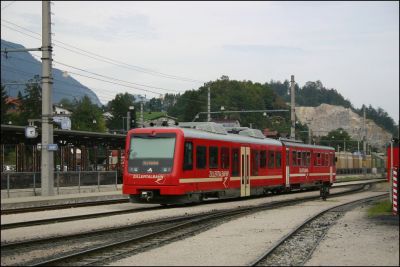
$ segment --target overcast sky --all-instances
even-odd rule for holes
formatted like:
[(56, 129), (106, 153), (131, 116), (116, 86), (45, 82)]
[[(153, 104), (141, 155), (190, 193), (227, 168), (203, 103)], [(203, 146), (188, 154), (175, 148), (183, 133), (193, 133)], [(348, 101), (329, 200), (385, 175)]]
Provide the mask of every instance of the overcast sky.
[[(215, 80), (224, 75), (236, 80), (247, 80), (263, 83), (272, 80), (290, 80), (290, 75), (295, 75), (295, 80), (301, 87), (308, 81), (320, 80), (327, 89), (334, 88), (358, 108), (363, 104), (383, 108), (398, 124), (399, 116), (399, 2), (227, 2), (105, 2), (57, 1), (52, 4), (53, 17), (54, 67), (68, 71), (70, 75), (92, 89), (103, 103), (113, 98), (117, 92), (127, 92), (153, 97), (159, 94), (182, 92), (189, 89), (197, 89), (205, 82)], [(1, 38), (8, 41), (19, 43), (28, 48), (41, 47), (41, 2), (1, 1)], [(112, 83), (86, 78), (77, 74), (114, 82)], [(88, 58), (85, 51), (93, 53)], [(102, 78), (94, 74), (107, 76)]]

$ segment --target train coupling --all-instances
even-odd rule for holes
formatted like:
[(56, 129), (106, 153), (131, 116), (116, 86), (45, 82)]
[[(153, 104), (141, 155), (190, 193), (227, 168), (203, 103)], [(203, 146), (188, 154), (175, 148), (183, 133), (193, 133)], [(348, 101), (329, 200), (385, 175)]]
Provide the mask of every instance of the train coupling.
[(148, 202), (152, 200), (154, 196), (154, 195), (153, 191), (142, 191), (140, 197), (141, 199), (145, 199)]

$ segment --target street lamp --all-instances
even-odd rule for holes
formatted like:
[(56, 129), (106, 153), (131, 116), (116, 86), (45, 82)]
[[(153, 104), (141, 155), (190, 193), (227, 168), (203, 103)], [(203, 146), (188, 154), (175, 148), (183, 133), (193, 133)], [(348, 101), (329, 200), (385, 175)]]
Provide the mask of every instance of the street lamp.
[(133, 110), (134, 112), (134, 106), (130, 106), (128, 107), (127, 118), (126, 116), (127, 122), (127, 131), (132, 128), (132, 125), (134, 125), (134, 121), (133, 123), (131, 122), (137, 119), (132, 115), (134, 115)]

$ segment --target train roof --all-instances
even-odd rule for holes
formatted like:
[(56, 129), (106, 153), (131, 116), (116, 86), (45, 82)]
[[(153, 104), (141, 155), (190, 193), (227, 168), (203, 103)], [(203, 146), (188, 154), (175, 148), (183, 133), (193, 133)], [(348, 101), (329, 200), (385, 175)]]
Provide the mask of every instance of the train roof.
[(286, 141), (282, 141), (283, 144), (289, 147), (299, 147), (303, 148), (318, 149), (332, 150), (335, 151), (335, 149), (333, 147), (325, 146), (316, 145), (306, 144), (290, 142)]
[(315, 149), (319, 149), (330, 150), (334, 151), (333, 147), (314, 145), (305, 144), (301, 143), (279, 140), (272, 139), (255, 135), (250, 131), (246, 133), (246, 135), (228, 133), (219, 129), (210, 129), (216, 132), (210, 132), (208, 128), (198, 129), (194, 128), (172, 127), (154, 127), (149, 128), (137, 128), (142, 129), (163, 130), (163, 131), (167, 130), (181, 131), (186, 138), (192, 138), (212, 140), (232, 142), (242, 143), (246, 143), (262, 145), (271, 145), (280, 147), (284, 145), (290, 147), (297, 147)]
[(260, 138), (247, 136), (236, 134), (232, 134), (224, 132), (216, 133), (207, 131), (203, 129), (184, 128), (178, 127), (154, 127), (149, 128), (136, 128), (140, 131), (145, 130), (161, 130), (165, 131), (166, 130), (181, 131), (185, 137), (190, 138), (213, 140), (222, 141), (243, 143), (247, 143), (263, 145), (267, 145), (282, 146), (282, 142), (274, 139), (266, 138)]
[(244, 143), (248, 143), (264, 145), (269, 145), (282, 146), (281, 142), (277, 140), (268, 138), (263, 139), (245, 136), (240, 135), (236, 134), (219, 134), (206, 132), (201, 130), (185, 128), (177, 128), (183, 131), (185, 137), (193, 138), (206, 139), (222, 141), (235, 142)]

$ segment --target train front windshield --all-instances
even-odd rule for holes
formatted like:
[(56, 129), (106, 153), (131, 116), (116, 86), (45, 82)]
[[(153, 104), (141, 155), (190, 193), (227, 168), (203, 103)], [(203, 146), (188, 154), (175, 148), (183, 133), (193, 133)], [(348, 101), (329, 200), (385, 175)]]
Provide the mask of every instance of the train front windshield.
[(131, 136), (129, 153), (128, 164), (128, 173), (169, 173), (172, 171), (174, 154), (175, 149), (176, 135), (173, 133), (159, 133), (157, 134), (134, 134)]

